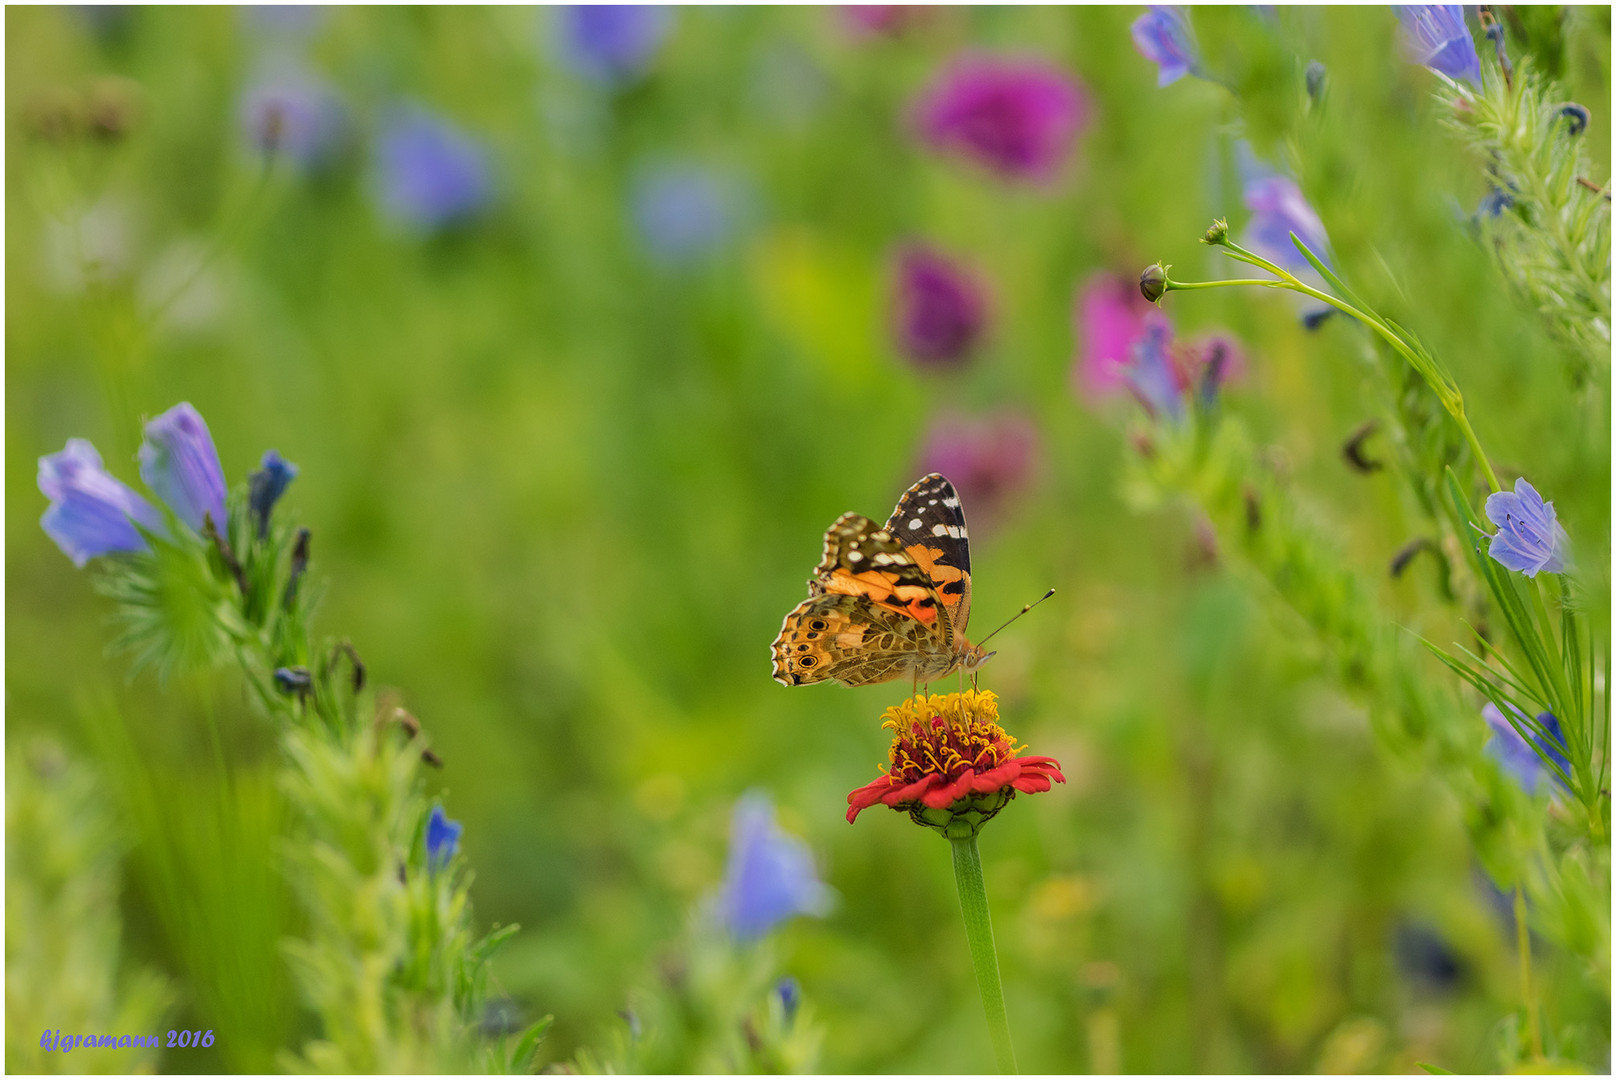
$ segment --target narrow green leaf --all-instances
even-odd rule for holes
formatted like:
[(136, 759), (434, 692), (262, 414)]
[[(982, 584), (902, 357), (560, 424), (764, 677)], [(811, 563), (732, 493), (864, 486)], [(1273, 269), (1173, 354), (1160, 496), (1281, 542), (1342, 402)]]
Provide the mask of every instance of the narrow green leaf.
[(1425, 1062), (1416, 1062), (1417, 1065), (1429, 1074), (1444, 1075), (1456, 1075), (1453, 1071)]

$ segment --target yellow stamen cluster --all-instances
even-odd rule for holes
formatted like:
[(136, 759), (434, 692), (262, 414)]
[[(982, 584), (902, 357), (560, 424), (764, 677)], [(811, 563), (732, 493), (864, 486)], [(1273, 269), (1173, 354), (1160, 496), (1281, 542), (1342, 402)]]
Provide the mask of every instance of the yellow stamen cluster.
[[(985, 772), (1016, 756), (1021, 750), (999, 725), (996, 697), (992, 692), (973, 690), (943, 695), (917, 696), (884, 711), (882, 726), (893, 730), (896, 736), (890, 750), (891, 770), (899, 776), (912, 779), (926, 773), (936, 773), (955, 778), (968, 767)], [(943, 725), (934, 725), (933, 719), (942, 719)]]

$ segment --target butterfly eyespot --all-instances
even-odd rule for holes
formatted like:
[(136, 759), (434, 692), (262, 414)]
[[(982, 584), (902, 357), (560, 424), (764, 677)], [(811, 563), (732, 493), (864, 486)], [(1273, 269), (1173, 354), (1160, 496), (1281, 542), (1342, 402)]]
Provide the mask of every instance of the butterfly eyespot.
[(815, 657), (811, 656), (806, 656), (798, 658), (798, 665), (801, 667), (806, 668), (814, 666), (817, 661)]
[(825, 620), (819, 619), (814, 619), (809, 622), (810, 629), (817, 631), (823, 631), (827, 629), (828, 624)]
[(807, 644), (801, 644), (798, 647), (798, 652), (810, 650), (810, 646)]

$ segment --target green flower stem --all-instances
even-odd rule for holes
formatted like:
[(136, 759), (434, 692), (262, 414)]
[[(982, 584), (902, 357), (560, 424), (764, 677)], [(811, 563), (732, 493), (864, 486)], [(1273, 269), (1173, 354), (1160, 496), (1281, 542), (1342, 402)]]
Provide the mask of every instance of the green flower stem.
[(1522, 889), (1518, 884), (1515, 889), (1513, 907), (1517, 932), (1517, 945), (1521, 991), (1530, 1047), (1535, 1057), (1541, 1058), (1543, 1054), (1541, 1034), (1531, 984), (1530, 936), (1528, 928), (1526, 906)]
[(1501, 491), (1501, 486), (1466, 415), (1462, 397), (1454, 387), (1443, 384), (1427, 367), (1413, 348), (1395, 331), (1376, 315), (1339, 298), (1308, 285), (1281, 267), (1225, 240), (1228, 256), (1274, 273), (1279, 280), (1257, 279), (1235, 279), (1207, 282), (1180, 282), (1167, 278), (1164, 283), (1166, 291), (1241, 286), (1255, 286), (1286, 289), (1306, 295), (1329, 305), (1357, 319), (1374, 330), (1424, 377), (1460, 428), (1493, 491)]
[(974, 835), (951, 838), (955, 876), (970, 948), (999, 1071), (1009, 1075), (1017, 1072), (1008, 1026), (1004, 999), (979, 853)]

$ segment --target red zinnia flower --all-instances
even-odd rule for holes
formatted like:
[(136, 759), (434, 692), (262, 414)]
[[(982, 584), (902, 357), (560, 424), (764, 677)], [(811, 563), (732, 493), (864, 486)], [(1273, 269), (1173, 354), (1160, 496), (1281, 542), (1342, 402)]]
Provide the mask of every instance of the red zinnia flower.
[(1053, 782), (1066, 782), (1053, 757), (1020, 756), (1023, 749), (999, 726), (996, 699), (992, 692), (974, 691), (913, 698), (884, 712), (882, 725), (897, 732), (890, 751), (890, 765), (877, 780), (848, 794), (850, 823), (864, 809), (879, 803), (908, 812), (914, 821), (951, 837), (972, 835), (1019, 792), (1030, 794), (1050, 790)]

